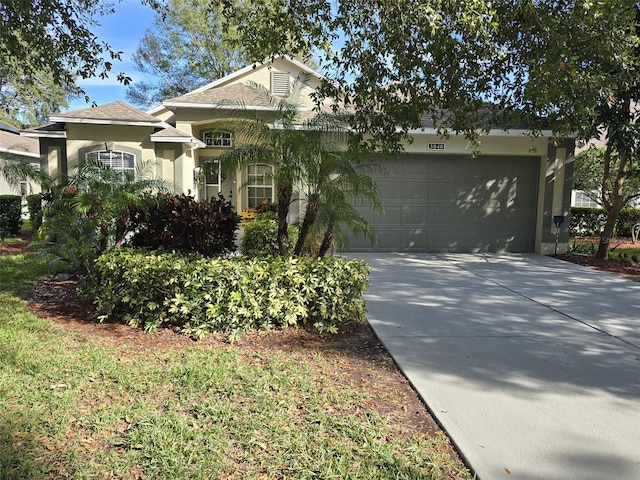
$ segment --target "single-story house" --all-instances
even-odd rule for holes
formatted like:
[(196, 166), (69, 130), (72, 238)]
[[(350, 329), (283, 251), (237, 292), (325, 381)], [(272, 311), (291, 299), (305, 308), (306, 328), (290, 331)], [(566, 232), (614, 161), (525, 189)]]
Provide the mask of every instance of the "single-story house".
[[(15, 160), (28, 163), (37, 168), (40, 168), (40, 159), (39, 142), (37, 139), (22, 137), (19, 130), (12, 126), (0, 121), (0, 161), (5, 160)], [(24, 181), (18, 186), (12, 186), (0, 175), (0, 195), (4, 194), (21, 195), (24, 200), (26, 196), (32, 193), (39, 193), (40, 187), (37, 183)]]
[[(445, 139), (438, 136), (436, 127), (425, 120), (423, 128), (411, 132), (414, 142), (406, 145), (407, 155), (396, 160), (379, 159), (388, 173), (377, 177), (379, 192), (386, 212), (380, 216), (364, 205), (361, 211), (375, 224), (377, 241), (374, 245), (363, 239), (354, 239), (348, 247), (353, 250), (403, 251), (450, 251), (461, 252), (492, 251), (553, 253), (556, 236), (555, 216), (567, 216), (570, 212), (574, 143), (572, 139), (557, 143), (549, 135), (532, 138), (525, 129), (493, 130), (481, 138), (481, 154), (474, 157), (466, 139), (455, 134)], [(295, 60), (283, 56), (265, 64), (249, 66), (179, 97), (165, 100), (162, 105), (145, 113), (122, 101), (52, 116), (49, 124), (22, 132), (22, 135), (39, 138), (42, 168), (49, 174), (68, 173), (84, 159), (99, 159), (115, 168), (133, 170), (139, 162), (154, 160), (157, 174), (170, 181), (177, 192), (190, 192), (200, 198), (210, 198), (220, 192), (240, 211), (256, 207), (265, 199), (271, 200), (275, 197), (273, 181), (265, 175), (273, 166), (259, 164), (246, 166), (232, 175), (221, 175), (215, 168), (218, 156), (235, 145), (236, 139), (231, 132), (219, 127), (221, 119), (237, 115), (239, 109), (256, 121), (273, 122), (275, 108), (247, 83), (262, 85), (275, 96), (286, 96), (299, 74), (308, 75), (301, 97), (299, 110), (302, 117), (314, 114), (311, 93), (320, 85), (322, 75)], [(567, 221), (560, 234), (560, 251), (567, 247)], [(214, 165), (202, 175), (205, 164)], [(249, 178), (262, 180), (246, 185)]]

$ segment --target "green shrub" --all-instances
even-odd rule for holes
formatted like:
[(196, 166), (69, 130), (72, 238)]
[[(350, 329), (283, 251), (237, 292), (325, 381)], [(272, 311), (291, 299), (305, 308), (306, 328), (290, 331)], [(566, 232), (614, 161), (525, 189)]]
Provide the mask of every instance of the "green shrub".
[(570, 236), (598, 236), (604, 227), (606, 220), (606, 213), (604, 209), (599, 207), (571, 207)]
[[(598, 207), (571, 207), (570, 236), (600, 236), (606, 222), (606, 212), (604, 208)], [(631, 229), (633, 225), (640, 222), (640, 208), (623, 208), (620, 213), (616, 224), (615, 233), (616, 236), (631, 236)]]
[(207, 256), (215, 256), (236, 250), (235, 238), (240, 218), (233, 210), (233, 206), (220, 195), (218, 200), (198, 202), (192, 196), (184, 195), (160, 194), (146, 197), (145, 206), (131, 209), (131, 228), (136, 232), (131, 242), (134, 246), (202, 253)]
[(365, 305), (362, 296), (368, 286), (369, 267), (362, 262), (334, 257), (318, 259), (283, 257), (267, 259), (248, 259), (241, 257), (230, 259), (210, 259), (184, 256), (176, 253), (156, 253), (140, 250), (114, 249), (98, 258), (92, 275), (82, 288), (84, 295), (94, 299), (100, 318), (120, 318), (132, 325), (152, 331), (162, 326), (179, 326), (186, 334), (199, 338), (210, 332), (228, 332), (233, 335), (250, 328), (259, 329), (310, 324), (322, 332), (337, 332), (338, 325), (342, 322), (364, 317)]
[(34, 231), (38, 230), (42, 222), (42, 194), (33, 194), (26, 197), (28, 209), (30, 222)]
[(619, 215), (616, 227), (617, 236), (631, 237), (631, 230), (634, 225), (640, 223), (640, 208), (625, 208), (621, 210)]
[[(247, 257), (261, 257), (278, 256), (279, 252), (277, 238), (278, 228), (277, 221), (267, 217), (260, 216), (244, 226), (244, 233), (241, 241), (240, 252)], [(298, 228), (290, 224), (288, 228), (289, 244), (290, 248), (288, 253), (291, 254), (296, 243), (298, 235)]]
[(0, 195), (0, 239), (2, 239), (9, 235), (15, 235), (19, 234), (22, 225), (21, 208), (21, 197), (16, 195)]

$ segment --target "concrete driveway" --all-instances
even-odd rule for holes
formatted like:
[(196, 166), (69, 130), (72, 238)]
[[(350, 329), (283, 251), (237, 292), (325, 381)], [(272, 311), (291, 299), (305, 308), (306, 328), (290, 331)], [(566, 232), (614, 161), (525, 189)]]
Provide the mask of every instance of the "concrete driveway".
[(413, 385), (481, 480), (497, 479), (560, 480), (640, 479), (640, 284), (540, 255), (426, 254), (375, 254), (351, 254), (372, 266), (371, 288), (366, 296), (369, 322)]

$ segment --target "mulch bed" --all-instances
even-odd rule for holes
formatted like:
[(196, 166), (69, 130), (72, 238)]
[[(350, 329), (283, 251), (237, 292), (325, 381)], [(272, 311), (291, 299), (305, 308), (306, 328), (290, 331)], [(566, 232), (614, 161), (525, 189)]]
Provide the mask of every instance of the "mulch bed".
[[(29, 302), (29, 307), (34, 314), (52, 321), (72, 332), (117, 346), (125, 352), (136, 354), (141, 352), (183, 348), (197, 344), (214, 348), (238, 348), (250, 355), (256, 353), (295, 353), (307, 357), (311, 362), (317, 354), (329, 359), (334, 367), (327, 373), (336, 384), (356, 385), (371, 392), (369, 404), (360, 406), (373, 410), (388, 418), (398, 434), (434, 435), (441, 430), (407, 380), (396, 365), (369, 325), (355, 322), (344, 324), (338, 335), (320, 334), (312, 328), (292, 328), (245, 332), (233, 346), (229, 344), (226, 335), (211, 335), (197, 342), (171, 329), (161, 329), (155, 333), (148, 333), (117, 321), (98, 322), (93, 303), (79, 297), (76, 291), (77, 279), (45, 278), (36, 285)], [(19, 242), (0, 244), (0, 254), (6, 253), (13, 254), (28, 250), (29, 238), (24, 235)]]
[[(300, 328), (246, 332), (233, 347), (245, 350), (249, 355), (257, 351), (263, 353), (280, 353), (295, 352), (312, 358), (318, 354), (330, 359), (335, 366), (329, 374), (336, 383), (355, 384), (372, 393), (368, 404), (363, 406), (378, 412), (389, 419), (398, 434), (432, 435), (441, 430), (437, 424), (368, 324), (349, 323), (344, 325), (338, 335), (319, 334), (312, 329)], [(73, 279), (61, 280), (46, 278), (37, 284), (30, 300), (30, 309), (41, 318), (47, 318), (68, 330), (84, 336), (107, 341), (132, 354), (141, 352), (183, 348), (196, 343), (191, 339), (171, 329), (162, 329), (156, 333), (150, 334), (116, 321), (97, 322), (93, 304), (78, 297), (76, 291), (77, 281)], [(558, 255), (557, 258), (634, 279), (640, 281), (640, 265), (620, 260), (599, 261), (588, 255)], [(24, 235), (18, 242), (0, 245), (0, 253), (19, 253), (28, 249), (30, 238)], [(212, 335), (197, 343), (216, 348), (231, 348), (225, 335)]]
[[(590, 268), (608, 272), (620, 276), (631, 279), (636, 281), (640, 281), (640, 263), (631, 261), (630, 259), (611, 258), (606, 260), (597, 260), (593, 255), (587, 254), (570, 253), (555, 256), (562, 260), (585, 266)], [(631, 238), (613, 238), (610, 244), (612, 250), (619, 252), (631, 248), (640, 248), (640, 243), (632, 243)], [(591, 243), (597, 249), (599, 239), (594, 237), (581, 237), (574, 240), (586, 243)]]

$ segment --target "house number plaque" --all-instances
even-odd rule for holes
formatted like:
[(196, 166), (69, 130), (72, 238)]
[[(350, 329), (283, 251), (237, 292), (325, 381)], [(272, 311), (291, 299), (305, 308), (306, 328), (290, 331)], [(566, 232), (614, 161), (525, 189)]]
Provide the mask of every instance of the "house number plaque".
[(445, 144), (443, 143), (428, 143), (428, 150), (445, 150)]

